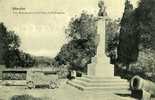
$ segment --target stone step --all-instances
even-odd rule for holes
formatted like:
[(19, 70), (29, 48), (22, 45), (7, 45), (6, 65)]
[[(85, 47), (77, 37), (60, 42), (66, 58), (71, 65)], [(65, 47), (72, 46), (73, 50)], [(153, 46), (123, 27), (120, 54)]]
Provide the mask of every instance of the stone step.
[(82, 77), (90, 79), (121, 79), (121, 78), (117, 76), (113, 77), (98, 77), (85, 75), (82, 75)]
[[(91, 77), (91, 76), (87, 76), (87, 75), (82, 76), (81, 78), (84, 78), (84, 79), (89, 79), (89, 80), (101, 80), (102, 81), (102, 80), (113, 80), (113, 81), (127, 81), (128, 80), (122, 79), (119, 77), (116, 76), (116, 77)], [(78, 78), (78, 77), (77, 78)], [(80, 77), (79, 77), (80, 78)]]
[(127, 82), (89, 82), (82, 80), (78, 80), (77, 79), (73, 80), (73, 81), (84, 86), (96, 86), (100, 87), (113, 86), (120, 86), (120, 87), (124, 86), (129, 87), (129, 83)]
[(116, 87), (121, 88), (127, 88), (125, 89), (129, 88), (129, 85), (127, 84), (120, 84), (122, 83), (118, 84), (116, 83), (112, 83), (106, 84), (108, 83), (103, 84), (105, 83), (99, 84), (95, 84), (83, 82), (77, 81), (70, 81), (74, 84), (78, 84), (79, 86), (86, 87), (92, 87), (90, 88), (94, 87), (99, 88), (105, 87), (116, 88), (114, 87), (118, 88)]
[(112, 88), (114, 89), (106, 89), (102, 90), (96, 89), (92, 90), (88, 90), (85, 92), (90, 92), (91, 94), (91, 92), (95, 94), (103, 94), (108, 93), (121, 94), (131, 94), (131, 91), (127, 89), (118, 89)]
[(69, 81), (66, 83), (74, 87), (80, 89), (78, 90), (86, 91), (97, 92), (101, 93), (102, 91), (107, 92), (111, 92), (118, 93), (131, 92), (127, 89), (129, 88), (125, 86), (126, 87), (121, 86), (123, 87), (117, 86), (105, 86), (101, 87), (97, 86), (91, 86), (87, 87), (75, 82), (76, 81)]
[(128, 81), (123, 79), (117, 78), (99, 78), (97, 79), (93, 78), (93, 79), (86, 77), (77, 77), (76, 80), (81, 80), (86, 82), (95, 83), (102, 83), (100, 82), (105, 83), (113, 82), (111, 83), (115, 82), (115, 83), (119, 82), (120, 84), (120, 82), (125, 83), (127, 82), (128, 84)]
[(129, 88), (123, 87), (85, 87), (83, 88), (82, 86), (83, 90), (87, 91), (85, 90), (90, 91), (130, 91)]
[(96, 77), (85, 76), (81, 77), (77, 77), (73, 80), (66, 82), (70, 85), (80, 90), (85, 91), (93, 92), (102, 93), (102, 91), (106, 92), (121, 93), (129, 93), (129, 82), (126, 80), (122, 79), (118, 77)]

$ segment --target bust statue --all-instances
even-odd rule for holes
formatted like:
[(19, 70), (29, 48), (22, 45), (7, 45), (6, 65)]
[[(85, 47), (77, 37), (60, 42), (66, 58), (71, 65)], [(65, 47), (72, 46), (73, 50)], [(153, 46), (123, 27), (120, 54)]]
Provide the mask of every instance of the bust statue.
[(98, 5), (99, 9), (98, 16), (107, 16), (106, 8), (104, 4), (104, 1), (99, 1)]

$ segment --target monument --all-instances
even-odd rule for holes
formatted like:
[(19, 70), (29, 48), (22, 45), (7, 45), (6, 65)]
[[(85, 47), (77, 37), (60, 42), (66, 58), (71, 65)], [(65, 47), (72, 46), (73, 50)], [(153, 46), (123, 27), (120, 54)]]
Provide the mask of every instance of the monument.
[(100, 77), (112, 77), (114, 76), (114, 72), (113, 68), (114, 69), (112, 65), (109, 63), (110, 61), (108, 57), (106, 56), (105, 51), (105, 39), (106, 41), (105, 36), (106, 38), (105, 34), (106, 36), (105, 32), (106, 34), (105, 29), (105, 23), (107, 14), (105, 10), (106, 9), (104, 5), (104, 2), (102, 1), (101, 0), (98, 4), (99, 8), (100, 8), (98, 13), (98, 17), (96, 22), (97, 24), (97, 33), (99, 36), (99, 41), (97, 49), (96, 55), (93, 59), (92, 57), (92, 64), (89, 64), (88, 67), (88, 72), (87, 72), (89, 76)]
[(104, 3), (105, 2), (101, 1), (98, 3), (99, 9), (100, 7), (97, 20), (96, 22), (97, 24), (97, 33), (99, 36), (99, 42), (97, 48), (96, 56), (92, 58), (92, 60), (90, 64), (88, 64), (87, 75), (83, 75), (82, 77), (78, 78), (78, 76), (75, 80), (69, 81), (68, 80), (68, 84), (69, 84), (81, 90), (88, 91), (108, 91), (106, 90), (113, 92), (123, 91), (123, 90), (127, 91), (129, 87), (129, 83), (125, 80), (124, 80), (119, 77), (115, 77), (114, 74), (114, 69), (113, 65), (110, 64), (110, 59), (106, 56), (105, 51), (105, 40), (106, 35), (105, 28), (106, 15)]

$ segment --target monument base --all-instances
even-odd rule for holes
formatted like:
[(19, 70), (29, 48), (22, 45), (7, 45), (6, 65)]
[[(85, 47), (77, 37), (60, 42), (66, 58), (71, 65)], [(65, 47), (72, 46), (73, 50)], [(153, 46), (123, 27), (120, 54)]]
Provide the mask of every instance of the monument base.
[(100, 59), (96, 59), (96, 57), (93, 57), (91, 62), (92, 63), (88, 64), (87, 72), (87, 75), (83, 75), (82, 77), (77, 77), (73, 80), (66, 82), (70, 85), (79, 89), (83, 91), (86, 91), (98, 93), (112, 92), (113, 93), (130, 93), (129, 88), (129, 82), (126, 80), (122, 79), (119, 77), (115, 77), (114, 74), (114, 69), (113, 65), (112, 65), (108, 63), (109, 60), (110, 59), (106, 58), (103, 60), (102, 61), (103, 57), (100, 61)]
[(129, 88), (129, 83), (125, 80), (122, 79), (118, 77), (96, 77), (84, 75), (83, 77), (77, 77), (73, 80), (68, 81), (67, 84), (68, 84), (80, 90), (88, 92), (101, 93), (109, 92), (112, 93), (128, 93), (126, 94), (130, 93)]
[(86, 91), (98, 93), (106, 92), (119, 93), (130, 93), (129, 88), (129, 82), (126, 80), (122, 79), (119, 77), (115, 77), (114, 74), (114, 66), (107, 62), (109, 62), (108, 56), (101, 59), (96, 59), (96, 57), (93, 57), (91, 62), (92, 63), (88, 64), (87, 73), (87, 75), (83, 75), (82, 77), (77, 77), (73, 80), (67, 82), (68, 84), (77, 88), (83, 91)]
[(108, 57), (103, 58), (101, 59), (97, 59), (96, 56), (91, 59), (91, 63), (89, 65), (88, 63), (87, 74), (88, 76), (99, 77), (104, 77), (102, 78), (107, 77), (114, 77), (114, 69), (113, 65), (108, 62), (110, 61)]

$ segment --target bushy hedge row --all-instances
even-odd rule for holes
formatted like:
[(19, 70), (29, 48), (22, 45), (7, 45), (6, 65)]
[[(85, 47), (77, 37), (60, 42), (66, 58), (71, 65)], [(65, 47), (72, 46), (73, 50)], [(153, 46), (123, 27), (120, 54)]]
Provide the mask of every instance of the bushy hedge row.
[(9, 100), (43, 100), (40, 98), (36, 98), (30, 95), (16, 95), (10, 98), (12, 99)]
[(133, 77), (133, 76), (138, 75), (143, 78), (151, 81), (155, 82), (155, 73), (149, 72), (145, 72), (140, 70), (136, 70), (132, 71), (134, 70), (127, 71), (126, 69), (118, 68), (116, 73), (118, 73), (116, 74), (122, 78), (129, 80)]
[(26, 73), (18, 73), (6, 72), (8, 73), (4, 72), (6, 73), (2, 73), (2, 79), (5, 80), (26, 80)]

